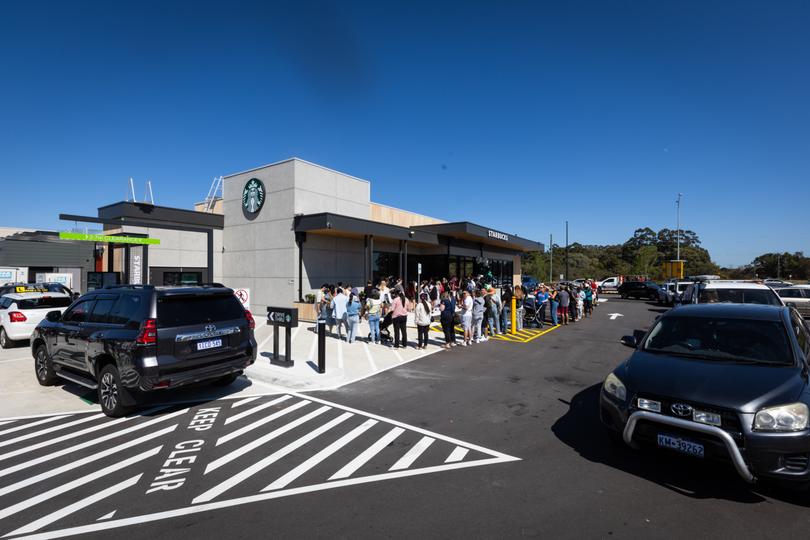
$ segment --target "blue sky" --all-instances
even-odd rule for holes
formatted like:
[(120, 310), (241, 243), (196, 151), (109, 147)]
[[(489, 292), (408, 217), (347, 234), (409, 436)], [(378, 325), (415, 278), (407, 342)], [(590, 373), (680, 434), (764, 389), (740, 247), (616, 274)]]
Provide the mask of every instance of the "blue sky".
[(549, 234), (562, 241), (565, 219), (570, 221), (570, 241), (617, 244), (629, 238), (636, 227), (675, 227), (675, 195), (683, 193), (682, 226), (696, 231), (719, 264), (739, 266), (765, 251), (810, 251), (810, 31), (810, 5), (806, 2), (397, 2), (306, 2), (270, 2), (5, 3), (0, 28), (0, 186), (11, 202), (0, 213), (0, 226), (59, 228), (58, 213), (94, 214), (97, 207), (124, 198), (128, 177), (135, 177), (140, 198), (147, 178), (152, 180), (158, 205), (188, 207), (205, 196), (212, 177), (295, 156), (371, 180), (374, 201), (450, 220), (467, 220), (546, 242)]

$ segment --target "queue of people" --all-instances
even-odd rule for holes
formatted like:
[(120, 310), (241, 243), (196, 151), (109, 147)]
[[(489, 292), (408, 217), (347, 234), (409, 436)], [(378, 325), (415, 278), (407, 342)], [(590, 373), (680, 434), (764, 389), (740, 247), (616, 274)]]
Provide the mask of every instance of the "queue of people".
[[(466, 346), (487, 341), (490, 337), (508, 332), (511, 326), (512, 301), (514, 297), (516, 330), (522, 330), (525, 324), (533, 324), (541, 327), (547, 323), (566, 325), (590, 316), (597, 301), (597, 286), (595, 281), (589, 280), (579, 287), (572, 284), (540, 285), (532, 290), (525, 290), (522, 286), (496, 288), (486, 276), (453, 278), (445, 278), (406, 283), (401, 279), (390, 278), (381, 280), (376, 284), (369, 281), (362, 290), (342, 282), (335, 285), (324, 284), (316, 293), (315, 306), (318, 318), (324, 320), (330, 335), (337, 329), (337, 337), (351, 344), (357, 340), (361, 321), (365, 319), (370, 327), (366, 342), (401, 348), (408, 347), (407, 324), (408, 314), (412, 312), (417, 331), (416, 349), (424, 349), (428, 346), (430, 325), (436, 320), (440, 323), (444, 337), (443, 348)], [(462, 327), (461, 335), (457, 337), (455, 328), (458, 323)]]

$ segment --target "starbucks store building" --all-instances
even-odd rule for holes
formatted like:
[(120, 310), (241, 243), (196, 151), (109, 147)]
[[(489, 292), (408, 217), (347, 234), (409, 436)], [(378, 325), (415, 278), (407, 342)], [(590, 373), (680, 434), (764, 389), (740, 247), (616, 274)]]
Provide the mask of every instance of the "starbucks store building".
[[(86, 235), (93, 242), (91, 270), (111, 275), (121, 282), (166, 285), (218, 282), (249, 292), (250, 310), (263, 314), (267, 306), (289, 306), (302, 301), (324, 283), (344, 282), (360, 288), (368, 281), (387, 276), (401, 276), (406, 280), (461, 275), (491, 274), (497, 283), (520, 283), (520, 254), (544, 250), (543, 244), (479, 224), (467, 222), (450, 222), (371, 202), (371, 182), (294, 158), (223, 177), (221, 199), (198, 204), (194, 210), (162, 207), (145, 203), (122, 202), (99, 208), (97, 216), (59, 215), (64, 222), (72, 222), (73, 230), (92, 227), (103, 235)], [(63, 233), (63, 243), (87, 250), (87, 243)]]

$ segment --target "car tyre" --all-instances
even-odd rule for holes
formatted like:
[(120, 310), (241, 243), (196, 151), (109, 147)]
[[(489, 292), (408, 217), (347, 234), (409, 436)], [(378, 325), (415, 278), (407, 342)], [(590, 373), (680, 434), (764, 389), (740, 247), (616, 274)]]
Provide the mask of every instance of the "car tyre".
[(621, 293), (620, 296), (621, 299), (628, 299), (628, 295), (625, 293)]
[(12, 348), (17, 344), (9, 338), (4, 328), (0, 327), (0, 348), (7, 349)]
[(242, 373), (238, 372), (221, 377), (217, 379), (213, 380), (211, 384), (218, 387), (226, 387), (234, 383), (241, 374)]
[(40, 345), (36, 350), (34, 359), (35, 361), (35, 372), (38, 383), (43, 386), (51, 386), (55, 384), (58, 377), (56, 376), (50, 356), (45, 345)]
[(102, 411), (106, 416), (115, 418), (124, 416), (129, 412), (129, 408), (122, 405), (122, 390), (120, 380), (120, 376), (116, 367), (112, 364), (108, 364), (103, 367), (99, 373), (98, 382), (98, 400), (101, 407)]

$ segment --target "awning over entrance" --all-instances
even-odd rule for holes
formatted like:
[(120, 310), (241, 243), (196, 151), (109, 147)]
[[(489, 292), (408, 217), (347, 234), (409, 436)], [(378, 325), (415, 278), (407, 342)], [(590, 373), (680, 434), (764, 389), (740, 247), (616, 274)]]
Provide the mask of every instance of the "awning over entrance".
[(413, 227), (419, 231), (430, 232), (439, 235), (498, 247), (520, 252), (544, 251), (544, 244), (533, 241), (468, 222), (455, 222)]
[(403, 227), (332, 213), (319, 213), (307, 215), (296, 216), (294, 224), (294, 232), (309, 232), (328, 235), (332, 234), (347, 237), (360, 237), (371, 236), (388, 239), (410, 241), (433, 245), (438, 245), (439, 241), (436, 233), (421, 230), (415, 227), (411, 228)]

